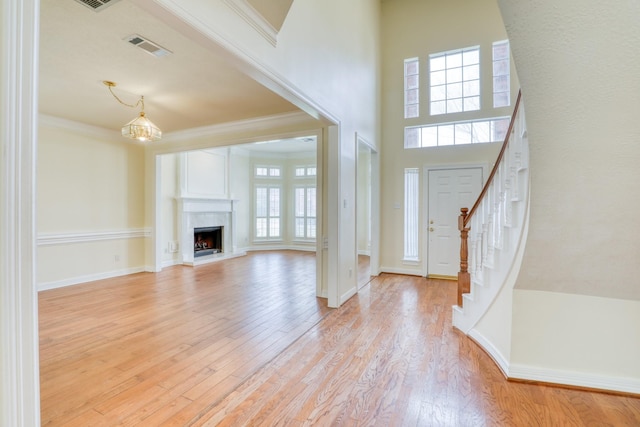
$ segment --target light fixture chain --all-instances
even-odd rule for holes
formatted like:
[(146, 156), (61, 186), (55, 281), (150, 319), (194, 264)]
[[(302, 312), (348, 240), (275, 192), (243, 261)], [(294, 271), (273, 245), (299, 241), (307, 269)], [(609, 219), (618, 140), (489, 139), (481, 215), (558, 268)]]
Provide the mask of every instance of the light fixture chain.
[(105, 84), (108, 88), (110, 92), (117, 101), (121, 104), (131, 108), (134, 108), (141, 104), (142, 108), (142, 111), (144, 111), (144, 99), (143, 95), (135, 104), (129, 104), (124, 102), (113, 92), (112, 87), (115, 86), (115, 83), (109, 84), (105, 82)]

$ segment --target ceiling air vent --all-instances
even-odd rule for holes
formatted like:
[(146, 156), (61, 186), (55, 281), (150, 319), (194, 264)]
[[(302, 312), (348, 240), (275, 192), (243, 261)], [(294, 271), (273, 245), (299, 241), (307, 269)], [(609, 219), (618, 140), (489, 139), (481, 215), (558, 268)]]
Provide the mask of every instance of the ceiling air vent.
[(127, 37), (125, 40), (134, 45), (138, 47), (148, 53), (156, 57), (160, 57), (168, 55), (172, 53), (168, 50), (149, 40), (139, 35), (135, 34)]
[(76, 0), (77, 2), (82, 4), (97, 12), (98, 12), (115, 3), (120, 0)]

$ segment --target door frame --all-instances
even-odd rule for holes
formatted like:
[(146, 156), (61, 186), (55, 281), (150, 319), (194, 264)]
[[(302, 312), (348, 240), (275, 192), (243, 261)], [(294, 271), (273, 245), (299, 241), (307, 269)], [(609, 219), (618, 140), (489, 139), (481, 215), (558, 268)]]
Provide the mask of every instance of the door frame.
[(422, 199), (422, 205), (424, 208), (420, 215), (419, 220), (421, 244), (422, 250), (425, 255), (423, 259), (422, 266), (421, 276), (428, 277), (429, 253), (429, 233), (427, 229), (429, 225), (427, 220), (430, 211), (429, 200), (429, 172), (439, 170), (454, 170), (475, 169), (479, 168), (482, 170), (481, 185), (481, 189), (484, 187), (489, 170), (489, 164), (485, 162), (483, 163), (467, 163), (455, 164), (433, 165), (424, 165), (422, 169), (423, 171), (423, 182), (421, 195)]

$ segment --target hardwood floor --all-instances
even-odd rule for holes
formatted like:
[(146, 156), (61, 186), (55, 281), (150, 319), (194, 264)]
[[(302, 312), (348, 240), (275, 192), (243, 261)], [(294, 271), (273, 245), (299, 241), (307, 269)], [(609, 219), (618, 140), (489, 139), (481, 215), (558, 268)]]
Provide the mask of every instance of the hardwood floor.
[(295, 252), (264, 252), (195, 268), (175, 266), (158, 274), (141, 274), (43, 292), (40, 296), (42, 424), (71, 426), (106, 425), (242, 426), (246, 425), (383, 426), (640, 426), (640, 398), (620, 396), (506, 381), (488, 356), (465, 336), (451, 328), (451, 306), (456, 300), (456, 282), (384, 274), (374, 279), (338, 310), (326, 310), (324, 300), (315, 298), (315, 255)]

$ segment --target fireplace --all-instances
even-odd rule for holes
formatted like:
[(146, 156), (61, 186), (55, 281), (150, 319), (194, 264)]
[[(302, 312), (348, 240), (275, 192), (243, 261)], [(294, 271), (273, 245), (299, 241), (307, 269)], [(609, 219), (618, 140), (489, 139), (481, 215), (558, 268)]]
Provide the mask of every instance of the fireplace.
[[(178, 221), (180, 228), (181, 255), (183, 264), (193, 266), (222, 260), (239, 256), (246, 255), (246, 251), (239, 251), (236, 246), (235, 237), (235, 209), (238, 201), (233, 199), (214, 199), (178, 197)], [(195, 250), (197, 235), (201, 229), (219, 229), (217, 240), (208, 241), (208, 251)], [(212, 251), (217, 248), (217, 252)]]
[(224, 226), (216, 226), (212, 227), (200, 227), (194, 228), (194, 258), (199, 257), (221, 253), (223, 253), (223, 245), (224, 239), (223, 235), (224, 231)]

